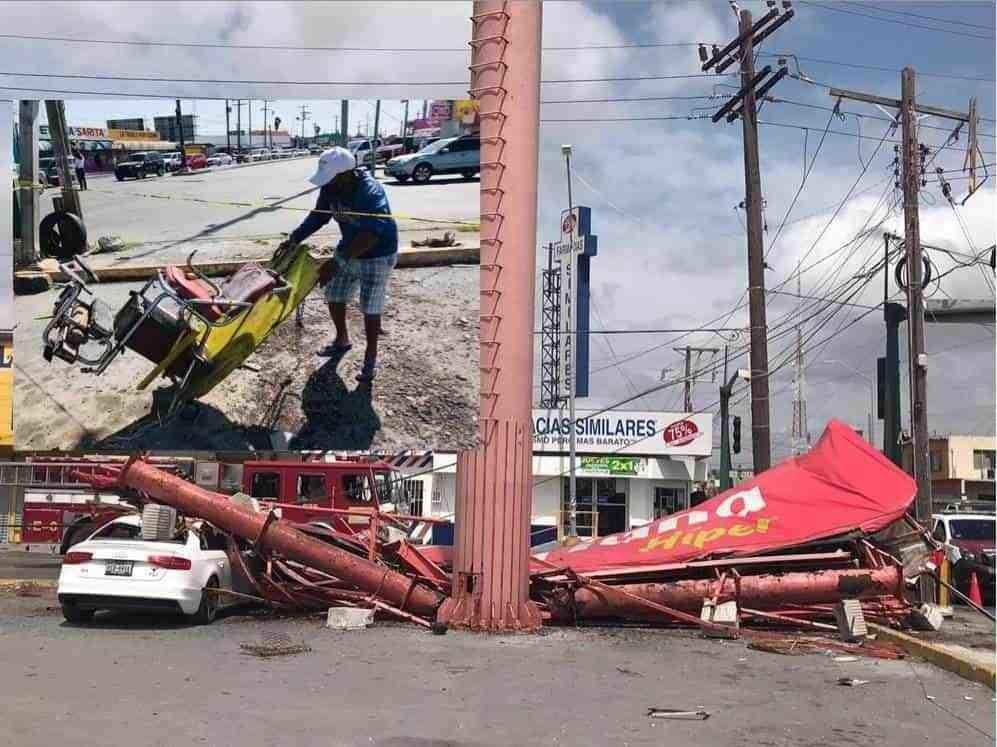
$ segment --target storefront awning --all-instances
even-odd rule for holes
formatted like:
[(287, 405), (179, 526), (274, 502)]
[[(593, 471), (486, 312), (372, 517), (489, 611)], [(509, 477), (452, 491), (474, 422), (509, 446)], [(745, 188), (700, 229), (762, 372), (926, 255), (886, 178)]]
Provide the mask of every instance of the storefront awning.
[(173, 151), (178, 149), (175, 143), (164, 141), (150, 141), (129, 140), (125, 141), (114, 141), (113, 146), (114, 150), (137, 151)]

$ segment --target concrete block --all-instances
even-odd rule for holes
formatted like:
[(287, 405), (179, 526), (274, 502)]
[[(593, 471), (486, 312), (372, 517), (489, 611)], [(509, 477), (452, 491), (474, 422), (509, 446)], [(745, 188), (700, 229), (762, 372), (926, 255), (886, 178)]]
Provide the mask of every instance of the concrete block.
[(835, 605), (834, 612), (839, 634), (843, 641), (849, 642), (862, 640), (869, 634), (860, 601), (856, 599), (846, 599)]
[(943, 612), (941, 608), (936, 605), (924, 603), (911, 614), (911, 622), (915, 629), (926, 631), (936, 631), (940, 629), (944, 620)]
[(737, 638), (739, 628), (739, 614), (736, 601), (731, 601), (715, 604), (712, 599), (704, 599), (700, 617), (703, 622), (723, 626), (720, 630), (711, 626), (701, 626), (704, 633), (707, 637), (729, 638)]
[(346, 607), (329, 607), (327, 615), (326, 627), (339, 630), (362, 630), (369, 626), (373, 620), (374, 610)]

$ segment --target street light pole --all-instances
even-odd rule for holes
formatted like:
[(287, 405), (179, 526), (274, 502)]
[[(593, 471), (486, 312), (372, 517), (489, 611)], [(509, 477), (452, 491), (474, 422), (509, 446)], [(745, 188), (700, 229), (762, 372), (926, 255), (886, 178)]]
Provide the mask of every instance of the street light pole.
[[(570, 428), (569, 433), (569, 537), (573, 539), (577, 537), (577, 517), (576, 438), (575, 380), (577, 373), (574, 368), (575, 361), (571, 361), (572, 365), (571, 374), (566, 382), (568, 390)], [(566, 168), (569, 215), (573, 209), (570, 159), (571, 151), (571, 145), (562, 145), (562, 152), (565, 158)], [(563, 255), (561, 261), (574, 263), (575, 256), (573, 250)], [(569, 336), (575, 333), (574, 318), (569, 318), (567, 332)], [(574, 284), (574, 271), (571, 275)], [(574, 310), (574, 302), (570, 307)]]
[(854, 374), (864, 379), (869, 383), (870, 391), (870, 408), (868, 413), (867, 426), (867, 439), (869, 443), (875, 447), (875, 428), (876, 404), (876, 383), (873, 378), (840, 360), (825, 360), (824, 363), (829, 364), (837, 364), (850, 371)]

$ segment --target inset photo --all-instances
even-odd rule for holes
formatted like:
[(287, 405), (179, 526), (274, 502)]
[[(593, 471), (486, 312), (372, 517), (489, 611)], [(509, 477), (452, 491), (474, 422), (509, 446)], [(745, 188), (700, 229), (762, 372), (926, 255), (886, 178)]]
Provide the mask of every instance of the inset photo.
[(28, 450), (126, 449), (347, 450), (466, 447), (474, 442), (478, 409), (479, 195), (480, 142), (477, 107), (472, 101), (394, 100), (351, 101), (246, 99), (15, 101), (12, 128), (15, 171), (14, 272), (17, 361), (14, 410), (16, 448)]

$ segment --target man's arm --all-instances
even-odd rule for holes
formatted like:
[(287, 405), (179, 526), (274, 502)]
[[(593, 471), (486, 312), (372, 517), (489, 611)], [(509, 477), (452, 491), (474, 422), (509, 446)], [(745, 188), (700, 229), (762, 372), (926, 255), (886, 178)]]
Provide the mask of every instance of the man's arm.
[(302, 242), (328, 223), (332, 219), (331, 200), (326, 189), (322, 188), (319, 192), (315, 207), (298, 227), (290, 235), (289, 240), (295, 244)]

